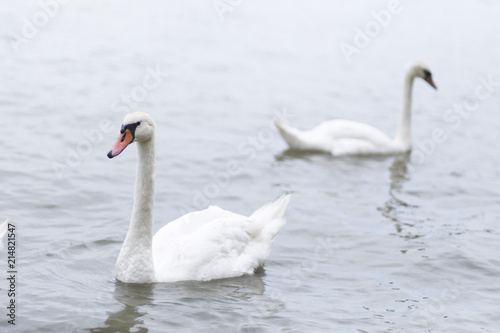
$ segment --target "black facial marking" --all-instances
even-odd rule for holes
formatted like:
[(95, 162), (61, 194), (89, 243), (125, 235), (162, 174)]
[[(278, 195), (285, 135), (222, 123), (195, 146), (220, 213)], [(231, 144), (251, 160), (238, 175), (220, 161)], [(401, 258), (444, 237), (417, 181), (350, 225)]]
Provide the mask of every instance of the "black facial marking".
[[(120, 132), (121, 133), (123, 133), (128, 129), (131, 133), (134, 139), (135, 137), (135, 133), (137, 126), (139, 126), (141, 122), (140, 121), (135, 123), (124, 125), (122, 125)], [(121, 140), (123, 142), (124, 138), (125, 140), (125, 136), (124, 134)]]
[(425, 76), (425, 78), (431, 78), (432, 76), (431, 72), (425, 69), (424, 68), (423, 72)]

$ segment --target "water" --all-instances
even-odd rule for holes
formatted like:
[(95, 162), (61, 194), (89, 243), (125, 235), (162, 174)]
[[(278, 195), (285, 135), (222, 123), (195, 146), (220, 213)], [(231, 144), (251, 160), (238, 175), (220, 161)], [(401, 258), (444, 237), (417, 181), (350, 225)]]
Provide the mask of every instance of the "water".
[[(499, 80), (500, 45), (496, 42), (500, 5), (494, 1), (466, 2), (402, 1), (389, 23), (347, 62), (340, 43), (353, 43), (357, 27), (363, 29), (375, 19), (370, 13), (388, 8), (385, 1), (332, 2), (280, 1), (229, 2), (233, 8), (219, 15), (212, 2), (132, 1), (90, 3), (76, 0), (52, 9), (56, 13), (46, 23), (38, 1), (5, 2), (0, 15), (0, 110), (2, 117), (0, 165), (0, 218), (11, 218), (17, 226), (17, 313), (15, 330), (6, 322), (7, 282), (2, 277), (0, 330), (6, 332), (414, 332), (498, 332), (500, 328), (499, 247), (500, 186), (499, 175), (498, 85), (480, 89), (482, 80)], [(158, 148), (155, 230), (184, 213), (214, 204), (245, 215), (285, 192), (293, 192), (285, 226), (276, 239), (263, 274), (209, 282), (185, 282), (139, 286), (122, 284), (114, 280), (114, 265), (127, 229), (132, 205), (136, 157), (135, 146), (111, 161), (105, 155), (116, 139), (124, 113), (136, 110), (148, 111), (158, 123)], [(393, 135), (401, 102), (403, 71), (410, 60), (424, 60), (432, 69), (438, 92), (419, 80), (414, 86), (413, 135), (416, 148), (410, 156), (379, 158), (334, 158), (327, 155), (289, 154), (269, 121), (280, 115), (297, 127), (309, 128), (334, 116), (367, 122)], [(40, 25), (21, 43), (25, 18)], [(470, 103), (472, 112), (451, 113), (455, 105)], [(228, 162), (236, 170), (227, 181)], [(477, 88), (484, 98), (475, 106)], [(0, 257), (6, 272), (6, 249)], [(157, 70), (157, 82), (147, 76)], [(431, 141), (437, 130), (440, 140)]]

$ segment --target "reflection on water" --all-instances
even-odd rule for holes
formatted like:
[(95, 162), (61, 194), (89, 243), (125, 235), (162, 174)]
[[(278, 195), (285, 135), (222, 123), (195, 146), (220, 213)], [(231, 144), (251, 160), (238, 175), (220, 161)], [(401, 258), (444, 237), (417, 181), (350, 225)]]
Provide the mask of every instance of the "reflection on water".
[(311, 157), (319, 154), (323, 154), (325, 156), (331, 155), (330, 154), (320, 153), (312, 151), (301, 151), (289, 149), (287, 149), (274, 156), (276, 161), (281, 162), (282, 162), (293, 159), (300, 159), (305, 161), (312, 162), (312, 161)]
[(129, 332), (130, 332), (132, 328), (135, 328), (134, 332), (144, 333), (149, 331), (144, 325), (144, 321), (140, 318), (148, 313), (139, 310), (140, 307), (152, 304), (154, 284), (127, 284), (117, 281), (115, 282), (114, 298), (125, 305), (120, 311), (108, 313), (108, 317), (105, 321), (103, 326), (91, 329), (89, 330), (93, 333)]
[[(239, 304), (241, 308), (252, 304), (255, 298), (265, 294), (265, 285), (263, 281), (264, 274), (255, 274), (234, 278), (209, 281), (205, 282), (187, 281), (171, 283), (146, 284), (142, 285), (134, 284), (127, 284), (117, 281), (115, 282), (114, 299), (124, 305), (119, 311), (107, 312), (107, 317), (102, 326), (88, 330), (93, 333), (130, 332), (149, 332), (147, 325), (143, 319), (151, 306), (160, 305), (164, 308), (161, 318), (156, 318), (170, 327), (178, 325), (179, 329), (175, 332), (182, 332), (182, 321), (178, 321), (182, 316), (188, 317), (192, 316), (192, 319), (209, 321), (215, 312), (235, 312), (235, 317), (241, 318), (235, 322), (235, 326), (249, 327), (261, 326), (254, 318), (261, 318), (266, 315), (266, 310), (275, 313), (285, 310), (285, 306), (281, 303), (271, 309), (252, 307), (240, 313), (236, 313), (235, 304)], [(177, 316), (179, 311), (183, 313), (181, 317)], [(185, 331), (191, 331), (187, 327)]]
[[(384, 161), (388, 158), (394, 158), (392, 163), (389, 168), (389, 179), (390, 183), (389, 190), (389, 199), (385, 202), (383, 206), (378, 208), (384, 217), (394, 222), (397, 233), (402, 233), (404, 226), (413, 227), (414, 224), (406, 222), (402, 216), (400, 216), (401, 208), (419, 208), (399, 198), (404, 184), (411, 179), (411, 166), (410, 161), (411, 153), (407, 153), (399, 154), (393, 157), (376, 155), (370, 156), (358, 156), (334, 157), (329, 154), (299, 151), (288, 149), (275, 156), (276, 161), (281, 162), (297, 159), (310, 163), (315, 163), (314, 156), (330, 156), (332, 160), (340, 161), (344, 164), (360, 167), (366, 166), (366, 161)], [(409, 234), (402, 236), (406, 238), (418, 238), (419, 235), (408, 233)]]
[[(406, 153), (397, 155), (394, 160), (389, 169), (390, 184), (389, 191), (389, 199), (385, 202), (383, 207), (379, 207), (378, 210), (382, 212), (382, 215), (395, 223), (396, 232), (401, 233), (403, 229), (403, 225), (411, 227), (414, 226), (410, 223), (404, 222), (402, 218), (399, 214), (399, 208), (402, 207), (408, 208), (409, 207), (415, 207), (400, 199), (398, 195), (401, 191), (404, 184), (406, 182), (410, 179), (409, 167), (410, 159), (410, 153)], [(406, 235), (405, 238), (411, 237), (412, 238), (416, 238), (419, 236), (417, 235), (410, 236)]]

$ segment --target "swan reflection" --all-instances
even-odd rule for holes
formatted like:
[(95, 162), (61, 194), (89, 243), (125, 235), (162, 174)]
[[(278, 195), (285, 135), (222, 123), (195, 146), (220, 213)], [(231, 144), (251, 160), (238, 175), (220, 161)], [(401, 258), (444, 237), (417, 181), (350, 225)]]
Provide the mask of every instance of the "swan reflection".
[[(221, 325), (217, 322), (219, 313), (231, 312), (234, 323), (230, 323), (236, 330), (240, 327), (254, 326), (260, 326), (260, 319), (266, 316), (270, 305), (276, 311), (276, 305), (274, 300), (265, 296), (265, 284), (263, 280), (264, 273), (259, 273), (234, 278), (215, 280), (203, 282), (195, 281), (187, 281), (172, 283), (140, 284), (128, 284), (116, 281), (113, 298), (123, 305), (119, 311), (107, 313), (107, 317), (102, 326), (90, 329), (91, 333), (132, 332), (139, 332), (144, 333), (149, 331), (144, 319), (149, 318), (147, 308), (152, 307), (162, 307), (163, 317), (154, 319), (164, 324), (165, 329), (176, 328), (175, 332), (192, 332), (191, 328), (182, 329), (182, 327), (191, 327), (192, 321), (205, 316), (204, 320), (214, 320), (214, 325)], [(255, 299), (256, 297), (263, 298), (267, 308), (260, 308)], [(279, 304), (278, 308), (283, 309), (285, 305)]]
[(148, 313), (138, 310), (142, 307), (149, 305), (154, 301), (153, 292), (154, 284), (128, 284), (117, 281), (115, 283), (114, 298), (124, 305), (122, 309), (116, 312), (109, 312), (108, 317), (105, 321), (103, 326), (101, 327), (90, 329), (90, 332), (95, 333), (129, 332), (134, 328), (134, 332), (146, 333), (150, 330), (144, 326), (144, 321), (140, 319)]
[(403, 186), (410, 178), (411, 175), (410, 170), (410, 153), (404, 153), (396, 156), (392, 164), (389, 168), (389, 178), (390, 182), (389, 193), (389, 199), (384, 204), (384, 206), (379, 208), (382, 213), (382, 215), (395, 223), (396, 231), (401, 234), (404, 225), (412, 227), (414, 225), (404, 221), (401, 214), (400, 207), (415, 207), (402, 200), (399, 196)]

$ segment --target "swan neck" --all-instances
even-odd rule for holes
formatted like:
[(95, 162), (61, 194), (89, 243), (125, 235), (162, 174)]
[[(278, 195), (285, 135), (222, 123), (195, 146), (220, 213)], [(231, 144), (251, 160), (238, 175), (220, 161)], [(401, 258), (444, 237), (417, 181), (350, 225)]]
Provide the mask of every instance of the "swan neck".
[(153, 260), (152, 246), (153, 240), (153, 228), (154, 188), (155, 158), (155, 144), (154, 138), (145, 142), (138, 142), (138, 161), (133, 210), (128, 232), (119, 256), (116, 267), (117, 278), (121, 281), (135, 283), (147, 283), (155, 281), (155, 272)]
[(397, 129), (395, 141), (402, 146), (405, 151), (411, 149), (412, 134), (411, 129), (411, 114), (412, 94), (412, 90), (414, 79), (414, 75), (408, 73), (405, 78), (404, 85), (403, 98), (403, 102), (402, 109), (400, 114), (399, 121)]
[(151, 140), (138, 143), (138, 162), (135, 189), (134, 203), (131, 223), (131, 227), (147, 229), (152, 231), (153, 223), (154, 193), (155, 154), (154, 140), (152, 138)]

